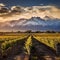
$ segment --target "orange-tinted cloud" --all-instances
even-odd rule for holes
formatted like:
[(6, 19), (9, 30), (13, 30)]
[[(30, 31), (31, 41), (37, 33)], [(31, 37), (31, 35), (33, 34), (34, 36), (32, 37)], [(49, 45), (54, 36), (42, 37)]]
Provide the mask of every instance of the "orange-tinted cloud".
[[(0, 14), (0, 22), (8, 21), (22, 19), (20, 18), (24, 18), (28, 19), (32, 17), (42, 17), (40, 18), (45, 19), (45, 16), (48, 16), (53, 19), (53, 18), (57, 18), (60, 19), (60, 9), (54, 6), (36, 6), (28, 7), (16, 6), (12, 6), (11, 9), (8, 8), (4, 6), (2, 6), (4, 7), (0, 6), (0, 11), (1, 9)], [(1, 3), (0, 5), (2, 5)], [(1, 12), (2, 10), (2, 14)]]

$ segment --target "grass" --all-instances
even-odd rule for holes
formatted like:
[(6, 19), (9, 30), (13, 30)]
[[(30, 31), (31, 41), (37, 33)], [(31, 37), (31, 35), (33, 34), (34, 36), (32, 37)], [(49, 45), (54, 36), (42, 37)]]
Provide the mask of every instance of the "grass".
[[(31, 33), (30, 35), (33, 35), (33, 37), (37, 39), (39, 41), (49, 46), (50, 48), (51, 46), (54, 50), (56, 48), (56, 44), (59, 43), (60, 43), (60, 34), (58, 33)], [(5, 49), (4, 45), (5, 46), (8, 46), (6, 45), (10, 46), (15, 43), (19, 40), (27, 36), (29, 36), (29, 35), (28, 33), (24, 33), (22, 34), (18, 33), (14, 34), (10, 33), (12, 34), (8, 33), (10, 34), (0, 35), (0, 42), (3, 47), (1, 48)], [(31, 39), (30, 37), (27, 41), (27, 43), (25, 45), (29, 44), (29, 42)]]
[[(14, 33), (12, 34), (12, 33), (9, 33), (9, 34), (0, 35), (0, 48), (3, 56), (5, 51), (11, 47), (13, 46), (16, 46), (16, 44), (19, 44), (17, 42), (20, 42), (20, 40), (23, 40), (25, 38), (28, 37), (28, 39), (26, 39), (26, 41), (25, 41), (25, 46), (24, 46), (24, 49), (26, 49), (28, 51), (26, 53), (30, 55), (30, 48), (32, 46), (33, 43), (32, 43), (32, 39), (31, 36), (33, 36), (37, 40), (56, 50), (56, 45), (59, 43), (60, 43), (60, 34), (59, 33), (16, 33), (16, 34)], [(29, 35), (30, 35), (30, 36)], [(28, 37), (29, 36), (29, 37)]]
[(0, 36), (0, 41), (1, 45), (0, 43), (1, 47), (0, 48), (2, 53), (4, 53), (6, 50), (14, 45), (18, 44), (16, 43), (18, 42), (22, 39), (27, 37), (28, 35), (29, 34), (25, 35), (27, 34), (23, 34), (19, 35), (9, 35), (11, 36), (7, 35), (4, 35)]
[(56, 49), (56, 44), (60, 43), (60, 34), (58, 33), (44, 33), (40, 34), (38, 33), (33, 35), (34, 37), (35, 38), (39, 41), (49, 46), (49, 47), (53, 47), (51, 48)]

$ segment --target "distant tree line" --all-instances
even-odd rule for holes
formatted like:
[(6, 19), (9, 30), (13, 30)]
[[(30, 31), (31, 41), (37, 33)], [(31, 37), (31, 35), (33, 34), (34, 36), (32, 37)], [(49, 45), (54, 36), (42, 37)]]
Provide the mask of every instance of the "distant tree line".
[(15, 31), (11, 32), (13, 31), (9, 32), (0, 32), (0, 35), (4, 35), (4, 33), (60, 33), (60, 30), (59, 32), (53, 31), (48, 31), (50, 30), (44, 31), (36, 31), (29, 30), (22, 32), (23, 31), (19, 31), (13, 32)]
[[(24, 31), (24, 33), (60, 33), (60, 32), (52, 31), (47, 30), (49, 31), (38, 31), (26, 30), (28, 31)], [(21, 31), (16, 31), (19, 33), (21, 33)]]

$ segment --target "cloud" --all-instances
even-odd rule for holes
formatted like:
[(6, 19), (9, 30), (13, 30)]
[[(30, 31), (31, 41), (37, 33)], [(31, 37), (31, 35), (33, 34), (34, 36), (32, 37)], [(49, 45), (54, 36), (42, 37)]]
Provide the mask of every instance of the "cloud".
[(6, 4), (0, 3), (0, 7), (4, 7), (5, 5)]
[(6, 4), (0, 3), (0, 15), (2, 15), (3, 13), (3, 15), (8, 13), (9, 12), (9, 8), (4, 5)]
[(24, 10), (23, 7), (19, 6), (12, 6), (11, 9), (11, 11), (20, 12), (22, 12)]
[(45, 4), (41, 4), (39, 5), (43, 5)]
[(0, 9), (0, 14), (4, 13), (8, 13), (9, 11), (7, 7), (3, 7), (1, 8)]
[(51, 18), (51, 19), (56, 18), (60, 19), (60, 9), (54, 6), (36, 6), (28, 7), (16, 6), (12, 6), (10, 10), (9, 8), (4, 6), (3, 8), (2, 6), (0, 10), (4, 13), (1, 13), (0, 11), (0, 22), (8, 21), (21, 19), (22, 18), (30, 19), (32, 17), (39, 17), (43, 19), (45, 19), (45, 16), (47, 16)]

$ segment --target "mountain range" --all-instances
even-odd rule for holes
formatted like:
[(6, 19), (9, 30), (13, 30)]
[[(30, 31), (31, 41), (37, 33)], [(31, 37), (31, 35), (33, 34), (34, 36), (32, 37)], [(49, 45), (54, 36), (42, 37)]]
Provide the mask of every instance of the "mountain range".
[(13, 31), (24, 30), (32, 30), (37, 31), (35, 30), (41, 31), (39, 30), (43, 31), (48, 30), (60, 31), (60, 19), (55, 19), (57, 18), (52, 19), (47, 16), (45, 16), (45, 19), (48, 19), (46, 20), (43, 19), (39, 17), (33, 17), (29, 19), (25, 19), (23, 18), (18, 20), (14, 20), (10, 21), (0, 22), (0, 31), (10, 31), (15, 30)]

